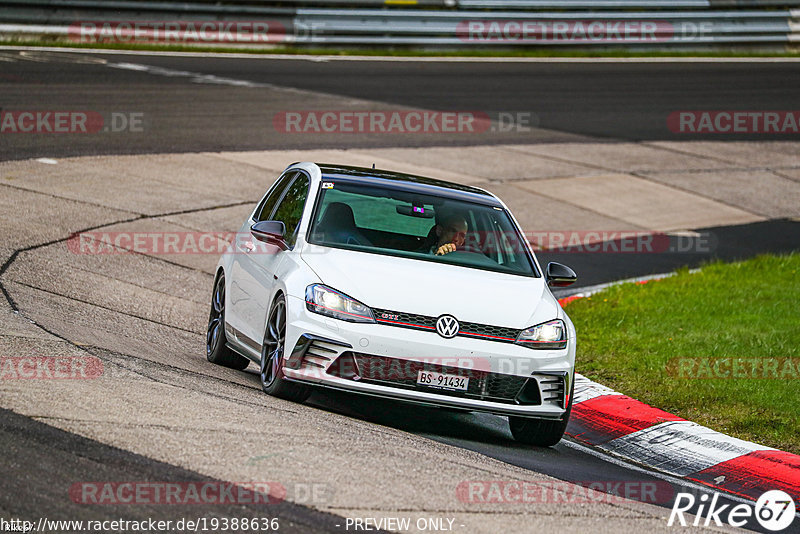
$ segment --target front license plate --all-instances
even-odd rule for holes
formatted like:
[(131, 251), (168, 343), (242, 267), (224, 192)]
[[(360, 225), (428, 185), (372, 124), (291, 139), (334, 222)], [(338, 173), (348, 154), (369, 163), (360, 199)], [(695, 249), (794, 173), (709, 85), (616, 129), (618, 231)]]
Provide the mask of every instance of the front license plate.
[(418, 371), (417, 385), (457, 391), (467, 391), (470, 378), (462, 376), (424, 371)]

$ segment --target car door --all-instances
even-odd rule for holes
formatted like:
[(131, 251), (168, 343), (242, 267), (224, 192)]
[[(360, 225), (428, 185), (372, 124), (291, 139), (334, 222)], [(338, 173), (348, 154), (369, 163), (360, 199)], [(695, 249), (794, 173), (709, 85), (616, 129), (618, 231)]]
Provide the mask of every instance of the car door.
[[(257, 341), (259, 351), (263, 339), (264, 327), (276, 278), (275, 274), (287, 254), (291, 253), (295, 245), (300, 222), (309, 191), (310, 179), (304, 172), (297, 172), (283, 192), (268, 219), (259, 219), (282, 221), (285, 226), (285, 240), (289, 248), (286, 252), (277, 247), (258, 242), (251, 242), (253, 249), (237, 255), (241, 272), (242, 290), (248, 297), (244, 303), (242, 333), (247, 337), (241, 341), (254, 347)], [(261, 216), (265, 216), (263, 209)], [(243, 246), (248, 247), (246, 241)]]
[(262, 340), (252, 337), (253, 331), (248, 325), (255, 324), (259, 315), (259, 303), (254, 301), (259, 294), (257, 281), (252, 277), (249, 256), (264, 250), (250, 232), (250, 227), (256, 222), (270, 219), (279, 201), (283, 196), (287, 188), (297, 175), (297, 171), (289, 171), (280, 176), (259, 203), (251, 215), (240, 228), (233, 245), (233, 256), (228, 277), (226, 312), (226, 331), (231, 339), (258, 351)]

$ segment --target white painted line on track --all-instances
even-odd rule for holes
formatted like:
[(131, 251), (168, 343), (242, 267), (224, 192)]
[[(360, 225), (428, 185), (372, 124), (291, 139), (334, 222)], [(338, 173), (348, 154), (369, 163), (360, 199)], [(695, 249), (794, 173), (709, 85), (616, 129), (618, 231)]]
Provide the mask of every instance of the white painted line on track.
[(108, 67), (125, 70), (129, 70), (168, 77), (178, 77), (189, 78), (192, 82), (202, 84), (229, 85), (232, 86), (253, 88), (274, 87), (272, 85), (237, 79), (216, 76), (212, 75), (166, 68), (126, 62), (118, 63), (108, 62), (104, 64)]
[(211, 58), (275, 60), (300, 60), (316, 62), (339, 61), (386, 62), (441, 62), (464, 63), (615, 63), (800, 63), (800, 57), (622, 57), (618, 58), (602, 57), (477, 57), (417, 56), (354, 56), (294, 54), (246, 53), (167, 51), (127, 50), (58, 47), (44, 47), (9, 45), (0, 45), (0, 50), (18, 50), (92, 54), (136, 55), (151, 56)]

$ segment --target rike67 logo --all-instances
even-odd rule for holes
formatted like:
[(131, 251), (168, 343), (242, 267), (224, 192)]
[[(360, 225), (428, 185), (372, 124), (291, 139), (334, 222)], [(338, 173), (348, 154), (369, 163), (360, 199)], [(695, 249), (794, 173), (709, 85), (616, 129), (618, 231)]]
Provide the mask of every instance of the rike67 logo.
[[(712, 523), (719, 527), (723, 526), (723, 516), (729, 525), (736, 527), (744, 527), (753, 516), (764, 529), (776, 532), (785, 530), (792, 524), (796, 513), (795, 503), (787, 493), (779, 490), (770, 490), (760, 496), (754, 505), (746, 504), (739, 504), (729, 509), (729, 504), (719, 505), (718, 501), (720, 494), (715, 493), (711, 499), (707, 494), (700, 495), (699, 504), (693, 494), (689, 493), (678, 493), (668, 520), (668, 526), (673, 526), (677, 518), (677, 523), (684, 527), (689, 525), (683, 513), (693, 513), (695, 517), (691, 525), (709, 527)], [(694, 507), (698, 503), (697, 512), (690, 512)]]

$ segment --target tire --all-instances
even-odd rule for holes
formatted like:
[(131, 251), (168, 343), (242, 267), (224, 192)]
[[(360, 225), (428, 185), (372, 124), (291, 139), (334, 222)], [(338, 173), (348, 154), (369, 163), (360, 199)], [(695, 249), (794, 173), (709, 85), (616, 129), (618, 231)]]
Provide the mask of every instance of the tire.
[(225, 274), (221, 272), (215, 283), (213, 292), (207, 332), (206, 356), (209, 362), (238, 370), (244, 370), (249, 364), (250, 360), (236, 353), (228, 347), (224, 326), (225, 302)]
[(279, 295), (273, 304), (268, 318), (262, 347), (260, 373), (262, 388), (264, 392), (272, 396), (295, 402), (303, 402), (308, 398), (312, 391), (310, 386), (288, 381), (284, 376), (283, 369), (285, 349), (286, 317), (286, 302), (283, 295)]
[(573, 402), (574, 382), (571, 388), (569, 404), (562, 420), (546, 420), (522, 417), (509, 416), (509, 424), (510, 430), (515, 440), (519, 442), (531, 445), (543, 447), (548, 447), (556, 445), (562, 438), (568, 424)]

